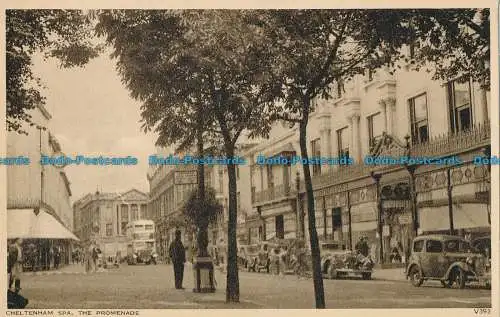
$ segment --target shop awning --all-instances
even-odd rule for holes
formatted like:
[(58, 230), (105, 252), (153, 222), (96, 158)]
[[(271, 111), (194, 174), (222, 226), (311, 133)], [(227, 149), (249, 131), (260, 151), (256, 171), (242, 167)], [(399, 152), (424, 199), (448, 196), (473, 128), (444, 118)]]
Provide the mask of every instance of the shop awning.
[(33, 209), (8, 209), (7, 220), (7, 238), (10, 239), (14, 238), (33, 239), (66, 239), (80, 241), (77, 237), (46, 211), (42, 210), (36, 215)]

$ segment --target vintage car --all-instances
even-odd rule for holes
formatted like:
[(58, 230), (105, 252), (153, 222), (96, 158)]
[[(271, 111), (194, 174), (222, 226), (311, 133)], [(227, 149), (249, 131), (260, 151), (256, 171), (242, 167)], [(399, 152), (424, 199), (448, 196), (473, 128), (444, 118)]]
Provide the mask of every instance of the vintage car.
[(264, 269), (269, 274), (270, 266), (270, 247), (269, 243), (263, 243), (259, 245), (256, 245), (258, 249), (257, 254), (253, 253), (253, 254), (249, 256), (249, 260), (247, 262), (247, 270), (250, 271), (259, 272)]
[(425, 235), (415, 238), (412, 244), (412, 249), (407, 269), (407, 277), (415, 287), (420, 287), (425, 280), (439, 280), (444, 287), (451, 287), (455, 285), (459, 288), (464, 289), (467, 283), (473, 281), (481, 283), (487, 286), (491, 286), (491, 273), (489, 261), (480, 251), (474, 248), (463, 238), (459, 236), (445, 235)]
[(258, 257), (259, 249), (260, 251), (260, 246), (257, 244), (254, 244), (250, 245), (241, 245), (238, 250), (238, 265), (250, 271), (251, 269), (252, 264), (255, 262)]
[(328, 242), (324, 242), (320, 244), (321, 260), (321, 265), (323, 276), (327, 278), (332, 279), (350, 276), (359, 276), (366, 280), (371, 279), (374, 264), (370, 257), (366, 257), (356, 252), (356, 253), (346, 249), (345, 245), (341, 242), (333, 241)]

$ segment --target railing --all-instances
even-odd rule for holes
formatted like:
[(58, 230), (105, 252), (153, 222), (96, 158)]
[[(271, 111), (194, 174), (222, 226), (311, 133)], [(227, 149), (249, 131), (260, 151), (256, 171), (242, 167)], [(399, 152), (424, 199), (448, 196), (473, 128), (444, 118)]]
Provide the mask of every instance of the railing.
[[(432, 138), (427, 142), (413, 145), (408, 149), (396, 146), (392, 148), (384, 150), (379, 156), (399, 157), (408, 155), (412, 157), (444, 157), (458, 154), (489, 145), (491, 134), (489, 121), (482, 124), (478, 124), (470, 130), (444, 134)], [(349, 181), (369, 176), (371, 172), (385, 172), (402, 168), (404, 166), (398, 165), (375, 165), (355, 164), (357, 165), (344, 166), (331, 170), (327, 173), (313, 177), (312, 182), (314, 189), (345, 183)], [(278, 185), (259, 192), (254, 192), (252, 203), (257, 204), (291, 196), (295, 193), (295, 187), (291, 188), (290, 186)], [(305, 188), (304, 181), (300, 180), (300, 192), (304, 192)]]
[[(393, 148), (384, 152), (381, 156), (385, 156), (398, 157), (408, 155), (411, 157), (444, 157), (466, 152), (490, 144), (491, 131), (489, 120), (488, 122), (474, 126), (473, 129), (456, 133), (450, 133), (444, 134), (431, 138), (428, 142), (412, 145), (409, 150), (398, 147)], [(402, 165), (373, 165), (355, 164), (357, 165), (342, 166), (325, 174), (317, 176), (312, 178), (313, 188), (321, 187), (339, 184), (352, 180), (367, 176), (372, 172), (380, 172), (402, 168)], [(301, 179), (300, 186), (301, 193), (305, 191), (304, 181)]]
[(267, 201), (272, 201), (278, 199), (287, 197), (292, 195), (293, 193), (290, 185), (286, 185), (282, 184), (280, 185), (274, 186), (262, 191), (256, 192), (255, 191), (253, 203), (261, 203)]

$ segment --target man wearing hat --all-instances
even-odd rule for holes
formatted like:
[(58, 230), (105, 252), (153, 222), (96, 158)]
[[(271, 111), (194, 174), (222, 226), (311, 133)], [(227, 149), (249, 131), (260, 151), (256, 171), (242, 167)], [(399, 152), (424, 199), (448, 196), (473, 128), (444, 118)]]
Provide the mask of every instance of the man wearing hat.
[(171, 244), (169, 248), (169, 255), (172, 261), (174, 269), (175, 285), (175, 289), (183, 289), (182, 285), (183, 279), (184, 268), (184, 264), (186, 261), (186, 254), (184, 246), (181, 240), (181, 231), (176, 229), (175, 234), (175, 240)]
[(355, 249), (357, 251), (365, 257), (367, 257), (369, 254), (368, 238), (365, 236), (361, 236), (359, 239), (358, 243), (356, 244)]

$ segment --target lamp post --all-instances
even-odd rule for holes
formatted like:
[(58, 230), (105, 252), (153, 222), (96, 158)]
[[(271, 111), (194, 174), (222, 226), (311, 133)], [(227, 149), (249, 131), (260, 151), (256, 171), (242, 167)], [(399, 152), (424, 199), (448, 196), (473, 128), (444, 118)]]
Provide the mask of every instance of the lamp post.
[[(404, 165), (409, 173), (410, 179), (410, 193), (411, 215), (411, 224), (414, 237), (418, 236), (418, 226), (419, 228), (418, 221), (417, 208), (416, 193), (415, 172), (417, 167), (408, 163)], [(411, 149), (410, 136), (406, 134), (405, 138), (406, 142), (406, 148), (407, 156), (410, 157), (411, 155)]]
[(380, 184), (381, 174), (375, 174), (372, 170), (371, 175), (372, 179), (374, 180), (376, 185), (377, 201), (377, 228), (380, 248), (379, 251), (379, 263), (383, 263), (384, 258), (383, 243), (382, 210), (382, 201), (380, 188)]
[(296, 175), (296, 196), (297, 194), (296, 201), (296, 205), (297, 213), (296, 211), (297, 224), (297, 228), (298, 238), (303, 239), (305, 238), (304, 217), (304, 215), (301, 207), (300, 194), (300, 174), (297, 170)]
[(452, 193), (451, 175), (451, 171), (449, 167), (447, 170), (447, 181), (448, 187), (447, 185), (448, 203), (449, 223), (449, 234), (453, 236), (455, 231), (454, 228), (453, 210)]

